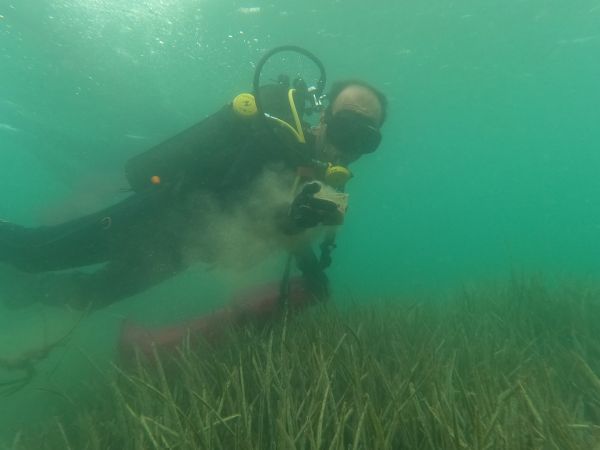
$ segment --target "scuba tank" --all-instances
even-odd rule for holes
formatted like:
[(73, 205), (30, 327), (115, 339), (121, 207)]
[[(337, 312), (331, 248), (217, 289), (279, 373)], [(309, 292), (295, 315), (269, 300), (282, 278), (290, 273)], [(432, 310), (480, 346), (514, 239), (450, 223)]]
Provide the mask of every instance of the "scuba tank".
[[(206, 161), (213, 159), (212, 154), (216, 151), (228, 148), (233, 148), (240, 144), (243, 134), (240, 128), (248, 125), (235, 116), (229, 105), (224, 107), (218, 112), (146, 151), (129, 159), (125, 166), (125, 175), (132, 189), (137, 192), (142, 192), (157, 185), (171, 186), (183, 183), (192, 176), (193, 172), (201, 170)], [(208, 172), (207, 184), (212, 184), (210, 177), (210, 172)]]

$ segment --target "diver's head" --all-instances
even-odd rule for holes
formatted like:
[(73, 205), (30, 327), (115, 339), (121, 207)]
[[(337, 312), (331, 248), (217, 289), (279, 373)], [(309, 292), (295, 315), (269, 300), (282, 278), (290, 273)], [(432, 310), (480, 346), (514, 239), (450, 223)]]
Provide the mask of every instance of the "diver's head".
[(380, 128), (386, 118), (387, 106), (387, 101), (385, 96), (375, 88), (360, 80), (350, 80), (334, 84), (328, 96), (329, 104), (321, 117), (320, 124), (316, 131), (317, 143), (317, 159), (335, 164), (347, 165), (359, 158), (364, 154), (375, 151), (381, 140)]

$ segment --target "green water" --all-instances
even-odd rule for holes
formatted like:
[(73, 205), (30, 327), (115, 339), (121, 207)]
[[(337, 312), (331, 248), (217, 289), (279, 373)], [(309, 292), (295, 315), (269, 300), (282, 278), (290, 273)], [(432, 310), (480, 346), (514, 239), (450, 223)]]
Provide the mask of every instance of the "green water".
[[(596, 0), (475, 1), (463, 0), (375, 2), (313, 0), (300, 2), (155, 0), (144, 1), (90, 0), (0, 0), (0, 218), (27, 225), (57, 222), (111, 204), (125, 185), (121, 169), (128, 158), (208, 115), (241, 91), (250, 89), (253, 66), (265, 50), (281, 44), (300, 44), (317, 54), (327, 66), (329, 78), (362, 77), (382, 89), (390, 99), (390, 110), (381, 149), (353, 165), (355, 177), (349, 186), (350, 208), (329, 273), (339, 302), (348, 295), (360, 299), (403, 292), (438, 291), (481, 279), (506, 277), (512, 270), (539, 272), (549, 277), (594, 280), (600, 273), (600, 151), (598, 108), (600, 101), (600, 2)], [(74, 336), (74, 342), (42, 363), (37, 385), (76, 393), (95, 373), (89, 358), (101, 365), (110, 360), (121, 318), (181, 318), (188, 311), (207, 309), (222, 302), (239, 275), (196, 270), (84, 320)], [(58, 334), (65, 319), (36, 306), (20, 312), (0, 310), (2, 348), (14, 352), (30, 338)], [(21, 422), (33, 421), (50, 414), (59, 403), (52, 394), (31, 388), (0, 402), (0, 436), (8, 439)]]

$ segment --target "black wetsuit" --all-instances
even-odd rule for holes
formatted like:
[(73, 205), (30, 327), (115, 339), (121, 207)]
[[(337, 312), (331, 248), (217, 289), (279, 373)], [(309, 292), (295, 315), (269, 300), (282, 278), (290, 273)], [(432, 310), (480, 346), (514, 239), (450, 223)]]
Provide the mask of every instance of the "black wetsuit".
[[(239, 118), (228, 104), (212, 116), (128, 162), (126, 171), (134, 192), (120, 202), (96, 213), (58, 225), (28, 228), (5, 222), (0, 222), (0, 260), (27, 272), (49, 272), (40, 278), (41, 300), (50, 303), (70, 303), (99, 308), (142, 291), (180, 272), (194, 262), (187, 249), (190, 230), (199, 235), (205, 232), (201, 208), (207, 205), (206, 196), (216, 208), (227, 209), (248, 202), (252, 184), (269, 165), (293, 173), (298, 162), (267, 127), (256, 118), (250, 119)], [(327, 296), (327, 279), (319, 266), (317, 258), (310, 248), (303, 247), (295, 253), (298, 265), (317, 296), (321, 298)], [(208, 241), (195, 250), (199, 259), (211, 262), (210, 236), (206, 235)], [(98, 270), (55, 272), (103, 263)], [(273, 210), (273, 216), (261, 219), (279, 221), (278, 211)], [(160, 176), (160, 184), (151, 183), (152, 175)], [(169, 154), (168, 163), (163, 158)]]

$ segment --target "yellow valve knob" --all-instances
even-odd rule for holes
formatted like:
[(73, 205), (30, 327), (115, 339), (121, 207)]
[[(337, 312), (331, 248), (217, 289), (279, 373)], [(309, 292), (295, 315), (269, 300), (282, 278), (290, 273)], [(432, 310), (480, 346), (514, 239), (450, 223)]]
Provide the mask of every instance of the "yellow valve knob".
[(233, 109), (235, 113), (239, 116), (244, 118), (248, 118), (254, 116), (257, 112), (257, 108), (255, 99), (253, 95), (249, 93), (241, 93), (234, 98), (233, 103)]
[(343, 187), (352, 176), (351, 172), (347, 168), (340, 166), (329, 165), (326, 171), (325, 176), (325, 182), (329, 185), (335, 188), (339, 188)]

